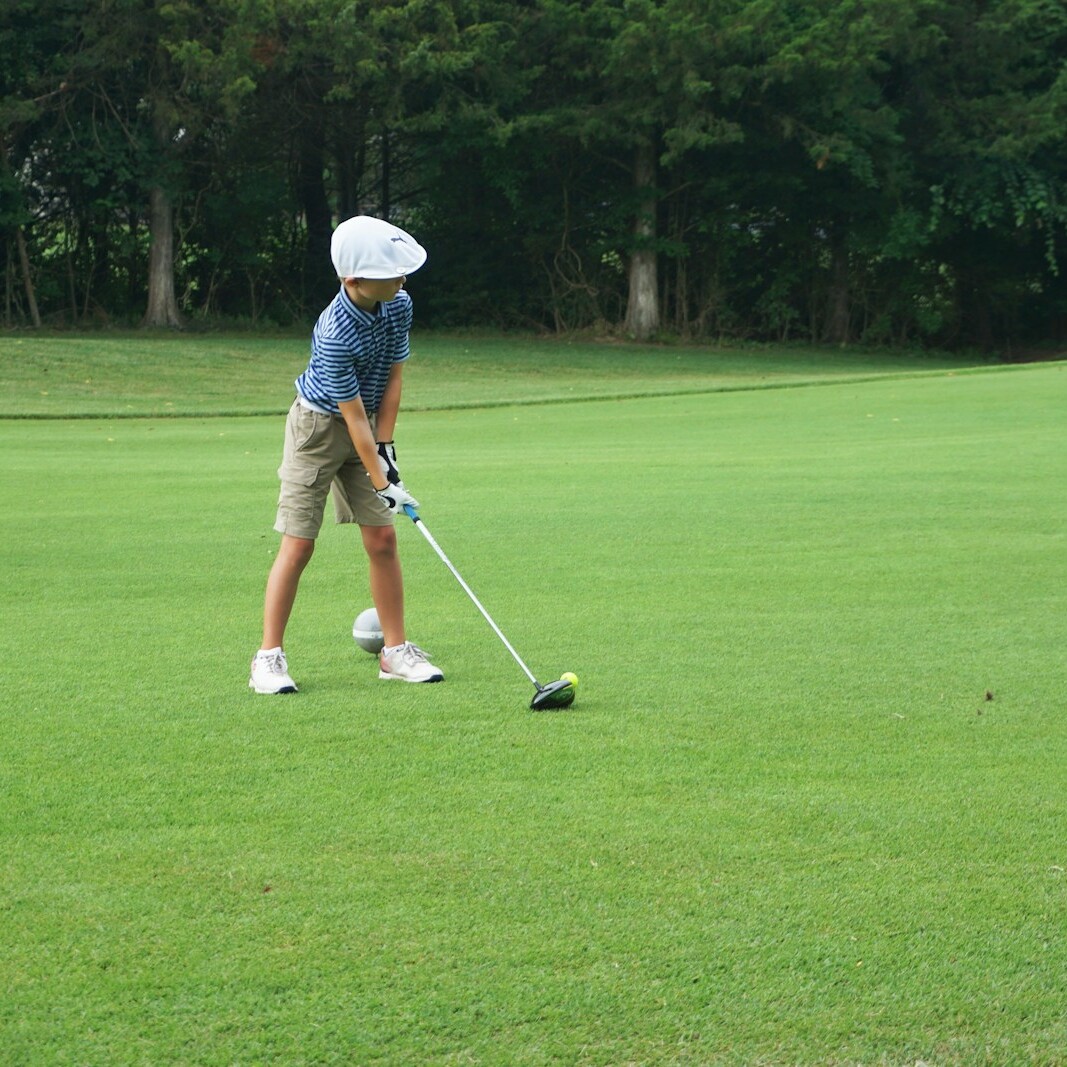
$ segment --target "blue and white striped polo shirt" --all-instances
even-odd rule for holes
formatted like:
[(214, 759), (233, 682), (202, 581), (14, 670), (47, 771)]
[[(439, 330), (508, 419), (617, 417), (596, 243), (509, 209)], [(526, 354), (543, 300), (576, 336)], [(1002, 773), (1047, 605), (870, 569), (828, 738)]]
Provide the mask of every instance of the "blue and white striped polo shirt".
[(321, 314), (313, 330), (309, 365), (295, 382), (298, 393), (312, 405), (336, 414), (340, 412), (339, 403), (360, 397), (368, 413), (376, 413), (380, 406), (392, 365), (409, 358), (409, 335), (413, 314), (411, 297), (402, 289), (393, 301), (379, 303), (376, 316), (364, 311), (352, 302), (342, 286), (337, 296)]

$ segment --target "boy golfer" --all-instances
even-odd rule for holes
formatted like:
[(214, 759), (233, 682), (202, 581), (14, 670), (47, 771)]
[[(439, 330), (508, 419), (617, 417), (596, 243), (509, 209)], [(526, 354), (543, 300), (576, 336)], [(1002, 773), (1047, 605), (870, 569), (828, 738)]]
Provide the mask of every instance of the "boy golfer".
[(386, 644), (380, 655), (379, 679), (437, 683), (445, 677), (424, 652), (405, 638), (402, 576), (393, 521), (405, 504), (417, 506), (398, 473), (393, 438), (400, 403), (403, 363), (408, 358), (412, 303), (403, 288), (406, 276), (423, 265), (427, 253), (408, 233), (378, 218), (358, 216), (341, 223), (332, 235), (331, 256), (342, 287), (313, 327), (309, 365), (296, 381), (297, 396), (287, 416), (282, 464), (278, 470), (281, 486), (275, 527), (282, 539), (266, 585), (262, 644), (252, 662), (249, 686), (259, 694), (296, 693), (283, 648), (284, 632), (293, 607), (301, 575), (312, 555), (322, 521), (327, 494), (332, 490), (336, 522), (358, 524), (369, 562), (370, 588)]

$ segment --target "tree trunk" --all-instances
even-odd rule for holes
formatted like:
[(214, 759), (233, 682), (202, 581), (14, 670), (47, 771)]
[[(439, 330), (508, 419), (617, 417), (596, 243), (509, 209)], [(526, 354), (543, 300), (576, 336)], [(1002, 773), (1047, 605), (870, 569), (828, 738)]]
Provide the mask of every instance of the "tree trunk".
[(380, 203), (380, 217), (388, 220), (391, 212), (391, 179), (392, 159), (389, 129), (384, 129), (381, 138), (381, 180)]
[(835, 235), (831, 249), (831, 273), (827, 304), (826, 321), (822, 339), (827, 342), (842, 345), (848, 344), (851, 339), (850, 321), (851, 313), (849, 282), (849, 259), (846, 241)]
[(150, 240), (148, 294), (148, 304), (141, 327), (179, 328), (183, 326), (176, 299), (174, 268), (174, 223), (173, 208), (169, 197), (163, 187), (155, 186), (150, 191)]
[(16, 242), (28, 305), (33, 325), (39, 328), (42, 324), (35, 296), (28, 255), (24, 236), (21, 226), (15, 229)]
[(634, 225), (635, 247), (630, 259), (628, 300), (624, 326), (626, 333), (640, 340), (647, 340), (659, 329), (660, 317), (658, 286), (657, 254), (652, 245), (656, 236), (656, 213), (657, 205), (655, 192), (656, 166), (655, 150), (651, 140), (641, 143), (636, 152), (634, 174), (635, 186), (641, 197)]
[(307, 234), (304, 261), (303, 298), (309, 307), (319, 307), (336, 293), (337, 281), (331, 262), (332, 218), (325, 180), (325, 158), (321, 133), (309, 124), (302, 132), (299, 149), (298, 191), (307, 229)]

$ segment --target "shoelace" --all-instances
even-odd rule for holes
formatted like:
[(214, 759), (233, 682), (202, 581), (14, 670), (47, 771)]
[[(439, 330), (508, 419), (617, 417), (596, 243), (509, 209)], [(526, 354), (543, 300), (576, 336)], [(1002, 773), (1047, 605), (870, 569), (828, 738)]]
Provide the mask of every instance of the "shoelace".
[(286, 672), (286, 664), (282, 653), (275, 652), (272, 655), (262, 658), (271, 673), (276, 674), (281, 674)]
[(412, 666), (419, 662), (428, 662), (429, 658), (428, 653), (410, 642), (407, 642), (401, 652), (401, 657), (408, 665)]

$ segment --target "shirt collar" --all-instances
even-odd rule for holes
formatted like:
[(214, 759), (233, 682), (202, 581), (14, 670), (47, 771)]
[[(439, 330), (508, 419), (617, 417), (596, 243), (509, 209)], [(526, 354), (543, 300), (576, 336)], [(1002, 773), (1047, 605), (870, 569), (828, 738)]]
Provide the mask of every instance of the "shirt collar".
[[(364, 310), (351, 300), (342, 282), (340, 289), (339, 296), (341, 303), (341, 308), (351, 317), (364, 324), (373, 324), (378, 317), (375, 315)], [(379, 304), (379, 316), (382, 314), (382, 308)]]

